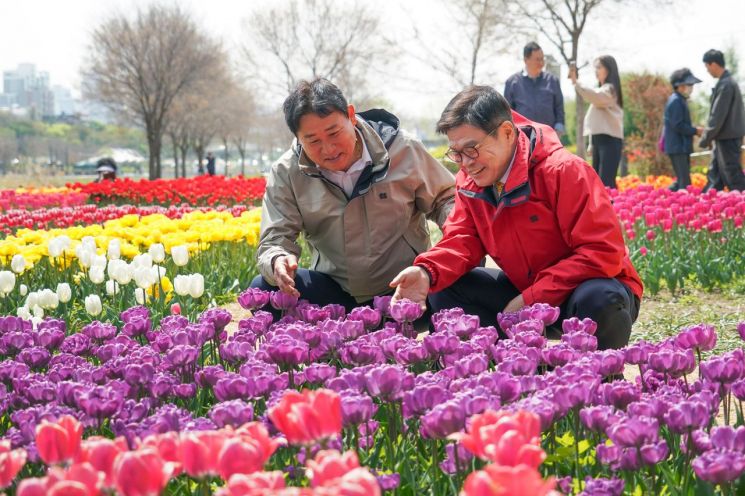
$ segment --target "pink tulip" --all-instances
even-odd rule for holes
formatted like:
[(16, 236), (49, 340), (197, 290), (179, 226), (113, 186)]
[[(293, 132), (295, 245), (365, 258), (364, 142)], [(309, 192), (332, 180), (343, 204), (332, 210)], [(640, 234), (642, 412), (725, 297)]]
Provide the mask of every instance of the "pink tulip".
[(20, 470), (24, 465), (26, 461), (27, 455), (26, 451), (22, 449), (11, 450), (11, 444), (9, 440), (4, 440), (0, 442), (0, 489), (4, 488), (10, 485)]
[(138, 450), (121, 453), (117, 458), (114, 465), (114, 471), (117, 490), (124, 496), (155, 496), (160, 494), (167, 484), (172, 474), (172, 465), (162, 459), (153, 448), (142, 448)]
[(82, 425), (72, 416), (66, 415), (59, 419), (57, 423), (53, 423), (45, 421), (36, 427), (36, 443), (40, 458), (48, 465), (56, 464), (72, 460), (77, 454), (80, 448), (83, 429)]
[(338, 435), (341, 431), (342, 425), (340, 397), (335, 391), (323, 389), (313, 391), (305, 390), (301, 393), (294, 391), (286, 391), (279, 403), (269, 411), (269, 417), (274, 424), (285, 436), (291, 444), (310, 444), (324, 438)]
[(314, 459), (307, 462), (307, 467), (308, 477), (311, 481), (311, 486), (316, 487), (323, 486), (331, 484), (352, 470), (360, 466), (358, 458), (355, 452), (351, 451), (342, 454), (334, 450), (325, 450), (319, 452)]
[(182, 458), (184, 471), (192, 477), (200, 478), (206, 476), (215, 476), (219, 474), (219, 456), (227, 437), (225, 431), (193, 431), (182, 435)]

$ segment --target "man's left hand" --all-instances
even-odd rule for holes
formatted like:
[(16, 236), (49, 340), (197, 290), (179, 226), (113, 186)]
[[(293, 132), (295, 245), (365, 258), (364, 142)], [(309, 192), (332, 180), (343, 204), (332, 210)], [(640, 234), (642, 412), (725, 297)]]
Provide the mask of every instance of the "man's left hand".
[(506, 306), (502, 312), (505, 313), (509, 313), (518, 311), (525, 306), (524, 300), (521, 294), (511, 300)]

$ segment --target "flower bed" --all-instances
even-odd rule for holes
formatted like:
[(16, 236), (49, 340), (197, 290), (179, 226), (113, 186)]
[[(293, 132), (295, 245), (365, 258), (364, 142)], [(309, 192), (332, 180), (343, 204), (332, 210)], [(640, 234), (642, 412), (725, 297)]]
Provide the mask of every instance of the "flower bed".
[[(736, 491), (745, 466), (741, 401), (745, 396), (745, 358), (741, 349), (704, 359), (700, 356), (716, 345), (716, 330), (706, 325), (693, 326), (661, 344), (640, 342), (621, 350), (598, 351), (592, 320), (565, 320), (561, 342), (549, 346), (543, 333), (558, 318), (558, 309), (539, 304), (498, 318), (507, 339), (498, 339), (498, 331), (455, 309), (433, 316), (434, 332), (417, 340), (411, 321), (422, 312), (406, 300), (390, 307), (386, 297), (346, 314), (341, 306), (314, 307), (283, 295), (249, 290), (238, 299), (255, 314), (240, 321), (234, 333), (225, 331), (232, 316), (222, 309), (207, 310), (194, 323), (175, 314), (154, 327), (147, 307), (134, 307), (121, 314), (122, 327), (95, 321), (73, 330), (55, 318), (33, 323), (14, 317), (0, 318), (0, 380), (3, 384), (3, 485), (18, 484), (19, 478), (46, 477), (22, 482), (20, 489), (51, 491), (64, 482), (83, 484), (90, 495), (110, 486), (125, 495), (150, 493), (187, 494), (217, 490), (224, 494), (289, 494), (373, 494), (398, 486), (398, 494), (524, 494), (548, 494), (554, 488), (582, 494), (665, 493), (695, 494)], [(286, 314), (279, 322), (260, 308), (269, 303)], [(620, 378), (625, 367), (641, 371), (633, 381)]]
[(64, 207), (81, 205), (87, 202), (88, 194), (70, 190), (66, 188), (45, 188), (40, 190), (28, 190), (24, 189), (14, 190), (0, 190), (0, 212), (15, 209), (37, 209), (49, 207)]
[(265, 180), (262, 176), (249, 178), (241, 176), (229, 178), (224, 176), (199, 176), (191, 178), (142, 180), (121, 179), (85, 184), (75, 183), (67, 186), (89, 196), (91, 202), (99, 204), (141, 204), (170, 206), (185, 203), (192, 206), (205, 206), (245, 204), (251, 206), (262, 199), (265, 188)]

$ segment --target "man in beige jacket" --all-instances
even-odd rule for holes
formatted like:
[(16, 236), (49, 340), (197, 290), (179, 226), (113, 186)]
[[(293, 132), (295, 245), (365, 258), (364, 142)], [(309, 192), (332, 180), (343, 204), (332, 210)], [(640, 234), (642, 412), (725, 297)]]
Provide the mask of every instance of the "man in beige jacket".
[[(442, 227), (454, 203), (454, 176), (428, 153), (422, 144), (400, 128), (398, 119), (384, 110), (375, 109), (357, 114), (337, 86), (325, 79), (300, 82), (285, 101), (283, 107), (286, 122), (295, 139), (291, 147), (271, 168), (264, 197), (258, 256), (259, 273), (250, 286), (266, 289), (277, 289), (320, 305), (339, 303), (349, 308), (371, 301), (373, 297), (391, 292), (389, 281), (431, 245), (426, 220), (431, 219)], [(296, 241), (301, 232), (312, 251), (312, 263), (307, 269), (297, 267), (301, 249)]]

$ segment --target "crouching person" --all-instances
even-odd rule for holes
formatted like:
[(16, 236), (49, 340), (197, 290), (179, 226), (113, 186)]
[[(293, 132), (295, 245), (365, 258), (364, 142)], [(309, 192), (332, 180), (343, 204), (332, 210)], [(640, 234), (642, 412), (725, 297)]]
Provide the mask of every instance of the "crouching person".
[[(538, 302), (560, 307), (560, 319), (589, 317), (598, 323), (597, 337), (600, 349), (624, 347), (628, 342), (632, 324), (637, 318), (643, 285), (628, 256), (620, 225), (607, 193), (596, 173), (584, 161), (565, 150), (550, 127), (529, 121), (511, 110), (506, 100), (490, 86), (471, 86), (456, 95), (445, 108), (437, 126), (438, 132), (446, 134), (449, 141), (448, 157), (460, 165), (461, 169), (457, 176), (455, 206), (439, 243), (415, 259), (413, 266), (402, 271), (390, 284), (397, 288), (393, 299), (408, 298), (423, 304), (427, 296), (433, 311), (457, 306), (480, 317), (482, 325), (496, 325), (497, 312), (511, 312)], [(476, 267), (485, 254), (490, 255), (502, 270)]]
[[(301, 82), (287, 98), (283, 107), (286, 123), (295, 137), (291, 147), (271, 168), (264, 197), (258, 253), (259, 275), (250, 286), (266, 289), (277, 289), (319, 305), (334, 303), (342, 304), (348, 309), (369, 302), (376, 296), (393, 293), (388, 283), (400, 271), (413, 263), (415, 257), (431, 246), (426, 220), (431, 219), (442, 227), (454, 203), (454, 176), (428, 153), (422, 144), (400, 128), (398, 119), (387, 111), (378, 109), (357, 113), (334, 84), (323, 78), (308, 82)], [(296, 240), (301, 232), (312, 252), (312, 263), (306, 268), (297, 267), (301, 249)]]

